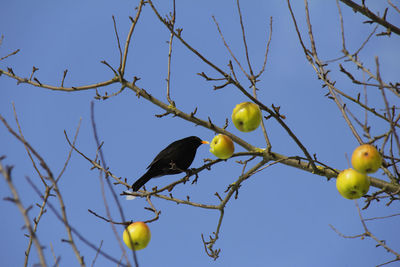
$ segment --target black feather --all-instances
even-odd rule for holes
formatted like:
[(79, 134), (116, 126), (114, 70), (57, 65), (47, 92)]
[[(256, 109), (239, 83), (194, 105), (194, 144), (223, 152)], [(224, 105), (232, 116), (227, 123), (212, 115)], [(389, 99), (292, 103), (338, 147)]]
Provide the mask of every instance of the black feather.
[(202, 140), (195, 136), (191, 136), (186, 138), (173, 142), (160, 152), (154, 159), (147, 168), (148, 170), (145, 174), (136, 181), (132, 186), (133, 191), (137, 191), (146, 183), (152, 178), (166, 175), (177, 174), (187, 170), (190, 166), (193, 161), (196, 154), (197, 148), (202, 144)]

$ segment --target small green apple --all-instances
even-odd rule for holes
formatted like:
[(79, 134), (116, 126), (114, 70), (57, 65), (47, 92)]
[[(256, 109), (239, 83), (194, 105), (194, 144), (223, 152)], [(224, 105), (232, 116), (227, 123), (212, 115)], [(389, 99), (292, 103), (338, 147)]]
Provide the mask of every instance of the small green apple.
[(151, 233), (149, 227), (143, 222), (133, 222), (135, 223), (131, 223), (128, 227), (126, 227), (123, 233), (123, 240), (124, 242), (130, 249), (135, 250), (139, 250), (143, 249), (147, 246), (150, 241), (151, 237)]
[(337, 189), (342, 196), (347, 199), (357, 199), (361, 197), (367, 193), (369, 189), (370, 185), (370, 181), (368, 177), (365, 173), (361, 173), (353, 169), (347, 169), (339, 173), (337, 177), (336, 184)]
[(364, 144), (359, 146), (353, 151), (353, 152), (351, 160), (353, 168), (358, 171), (360, 172), (367, 173), (375, 173), (380, 167), (382, 163), (382, 157), (378, 151), (374, 146), (368, 144)]
[(220, 135), (215, 136), (211, 142), (210, 145), (210, 152), (220, 159), (227, 159), (231, 157), (234, 152), (234, 144), (230, 137), (226, 135), (222, 134), (218, 134)]
[(232, 120), (237, 129), (243, 132), (249, 132), (254, 130), (258, 128), (261, 122), (262, 118), (262, 114), (260, 109), (258, 105), (254, 103), (250, 102), (242, 102), (244, 103), (237, 104), (232, 113)]

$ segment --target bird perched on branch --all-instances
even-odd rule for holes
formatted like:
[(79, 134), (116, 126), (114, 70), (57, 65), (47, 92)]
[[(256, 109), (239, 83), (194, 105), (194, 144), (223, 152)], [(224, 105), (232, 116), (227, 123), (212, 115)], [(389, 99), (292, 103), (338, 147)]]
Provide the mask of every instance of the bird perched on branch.
[(145, 174), (136, 181), (132, 186), (133, 192), (137, 191), (146, 183), (152, 178), (166, 175), (177, 174), (186, 171), (190, 166), (194, 159), (196, 152), (198, 148), (201, 144), (208, 144), (208, 141), (202, 141), (199, 137), (191, 136), (186, 138), (178, 140), (170, 144), (157, 155), (147, 168), (148, 170)]

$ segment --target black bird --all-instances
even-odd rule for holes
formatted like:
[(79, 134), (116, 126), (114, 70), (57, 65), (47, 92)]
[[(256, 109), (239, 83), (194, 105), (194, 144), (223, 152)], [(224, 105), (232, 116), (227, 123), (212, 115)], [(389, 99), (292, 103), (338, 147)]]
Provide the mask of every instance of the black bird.
[(131, 186), (134, 192), (139, 190), (144, 184), (148, 182), (151, 178), (158, 177), (165, 175), (177, 174), (187, 170), (193, 161), (198, 147), (202, 144), (207, 144), (210, 142), (203, 141), (198, 137), (194, 136), (190, 136), (183, 139), (178, 140), (170, 144), (157, 155), (147, 168), (149, 170)]

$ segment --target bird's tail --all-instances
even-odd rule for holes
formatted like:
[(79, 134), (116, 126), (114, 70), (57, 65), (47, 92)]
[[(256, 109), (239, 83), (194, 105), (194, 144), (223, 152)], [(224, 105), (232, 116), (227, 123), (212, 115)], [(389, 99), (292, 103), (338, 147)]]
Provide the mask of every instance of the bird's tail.
[(150, 180), (153, 176), (147, 172), (132, 185), (132, 190), (135, 192), (139, 190), (142, 186)]

